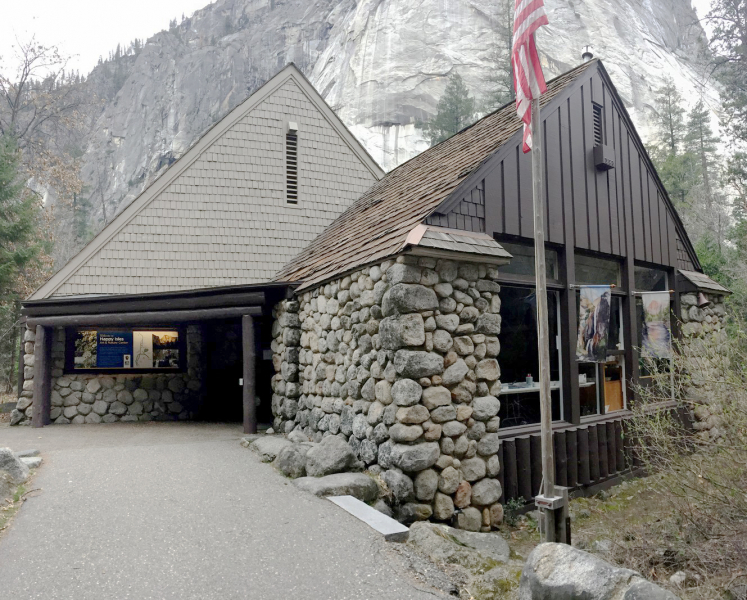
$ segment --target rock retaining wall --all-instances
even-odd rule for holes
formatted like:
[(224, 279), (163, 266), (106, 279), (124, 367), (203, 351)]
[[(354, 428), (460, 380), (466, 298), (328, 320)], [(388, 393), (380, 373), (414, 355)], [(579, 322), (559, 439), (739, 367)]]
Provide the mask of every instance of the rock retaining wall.
[(274, 428), (281, 432), (300, 431), (316, 442), (329, 435), (342, 436), (371, 473), (380, 474), (392, 493), (392, 502), (401, 520), (456, 520), (459, 527), (472, 530), (488, 529), (501, 521), (498, 448), (500, 371), (499, 367), (500, 299), (496, 267), (405, 255), (362, 270), (280, 303), (274, 313), (272, 350), (276, 374), (272, 379)]
[[(200, 328), (190, 325), (187, 329), (187, 371), (180, 373), (118, 374), (65, 374), (65, 333), (63, 328), (55, 329), (52, 351), (51, 418), (54, 424), (81, 423), (94, 423), (124, 421), (181, 420), (193, 418), (203, 400), (204, 363), (201, 359), (203, 346)], [(11, 424), (30, 424), (33, 409), (34, 331), (27, 329), (25, 334), (24, 361), (24, 382), (17, 406), (11, 416)]]
[(681, 350), (689, 386), (685, 389), (686, 399), (693, 403), (694, 428), (698, 431), (698, 435), (706, 441), (718, 439), (723, 434), (719, 425), (721, 419), (720, 408), (717, 403), (711, 402), (712, 395), (709, 391), (708, 381), (718, 381), (724, 365), (719, 363), (727, 357), (726, 309), (723, 295), (705, 294), (710, 304), (702, 309), (698, 305), (698, 296), (694, 292), (681, 295), (681, 325), (682, 337)]

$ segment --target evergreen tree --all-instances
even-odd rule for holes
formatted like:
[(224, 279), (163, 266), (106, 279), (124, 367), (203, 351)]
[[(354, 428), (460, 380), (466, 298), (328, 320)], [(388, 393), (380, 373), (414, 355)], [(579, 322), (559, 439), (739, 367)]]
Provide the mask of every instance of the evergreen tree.
[(0, 138), (0, 295), (3, 299), (14, 290), (14, 284), (18, 274), (35, 256), (39, 248), (33, 241), (35, 214), (33, 197), (25, 192), (24, 184), (19, 175), (20, 153), (14, 139), (8, 136)]
[(697, 170), (696, 176), (703, 185), (703, 193), (706, 204), (706, 208), (710, 209), (713, 202), (713, 174), (716, 167), (717, 156), (716, 152), (718, 139), (713, 134), (710, 122), (710, 114), (701, 98), (688, 115), (687, 130), (684, 139), (684, 145), (686, 152), (691, 154), (694, 158), (693, 165)]
[(710, 45), (714, 55), (715, 74), (722, 86), (721, 97), (727, 117), (725, 123), (728, 132), (733, 135), (737, 143), (747, 141), (747, 2), (743, 0), (713, 0), (711, 9), (706, 18), (713, 26)]
[(667, 146), (669, 154), (677, 154), (680, 149), (680, 145), (685, 133), (685, 129), (683, 101), (672, 78), (667, 77), (663, 86), (657, 92), (655, 103), (657, 112), (655, 120), (660, 140)]
[(488, 77), (488, 92), (484, 99), (484, 106), (485, 112), (491, 112), (511, 101), (515, 96), (511, 59), (513, 36), (514, 4), (513, 0), (496, 0), (495, 27), (495, 37), (496, 43), (491, 53), (490, 61), (494, 67)]
[(468, 90), (459, 74), (455, 72), (450, 77), (444, 93), (437, 104), (437, 113), (434, 119), (422, 126), (432, 145), (439, 143), (449, 138), (467, 126), (473, 123), (475, 119), (475, 103), (474, 98), (470, 96)]

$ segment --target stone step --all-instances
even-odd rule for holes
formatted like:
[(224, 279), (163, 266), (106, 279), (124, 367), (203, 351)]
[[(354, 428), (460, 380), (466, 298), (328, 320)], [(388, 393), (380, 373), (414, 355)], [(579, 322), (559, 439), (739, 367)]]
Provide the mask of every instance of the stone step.
[(327, 498), (344, 510), (365, 523), (383, 535), (386, 541), (397, 542), (406, 542), (409, 536), (409, 529), (404, 525), (362, 502), (353, 496), (331, 496)]
[(22, 462), (28, 467), (34, 469), (32, 468), (37, 468), (41, 465), (42, 461), (42, 457), (21, 457), (20, 460)]

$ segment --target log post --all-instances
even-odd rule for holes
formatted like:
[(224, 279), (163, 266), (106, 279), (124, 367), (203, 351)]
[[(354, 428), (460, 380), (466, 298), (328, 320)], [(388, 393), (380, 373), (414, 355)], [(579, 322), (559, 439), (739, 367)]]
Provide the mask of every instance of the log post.
[(244, 433), (251, 434), (257, 433), (257, 422), (255, 392), (255, 374), (256, 364), (254, 330), (254, 318), (250, 315), (243, 315), (242, 320), (243, 369), (243, 429)]
[(53, 328), (44, 326), (37, 326), (36, 331), (34, 351), (34, 386), (33, 399), (32, 426), (37, 428), (42, 427), (51, 423), (50, 413), (51, 407), (51, 361), (53, 334)]

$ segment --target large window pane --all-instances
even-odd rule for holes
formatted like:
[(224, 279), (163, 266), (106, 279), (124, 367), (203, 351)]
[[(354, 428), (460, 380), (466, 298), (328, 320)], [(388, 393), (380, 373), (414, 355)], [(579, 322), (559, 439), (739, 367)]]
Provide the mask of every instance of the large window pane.
[(635, 281), (635, 291), (663, 291), (667, 290), (667, 273), (663, 270), (644, 267), (636, 266), (634, 271)]
[[(508, 265), (503, 266), (499, 269), (502, 273), (526, 276), (535, 276), (535, 266), (534, 247), (530, 245), (526, 245), (500, 242), (504, 249), (508, 251), (513, 257)], [(554, 280), (558, 280), (558, 256), (557, 251), (546, 248), (545, 252), (546, 264), (546, 278)]]
[(576, 254), (575, 257), (575, 275), (576, 283), (580, 284), (595, 285), (613, 285), (620, 286), (621, 279), (621, 265), (617, 261)]
[[(536, 314), (536, 294), (533, 288), (525, 287), (503, 286), (501, 294), (501, 305), (502, 327), (500, 336), (501, 348), (499, 359), (502, 373), (501, 410), (501, 427), (509, 427), (536, 423), (540, 422), (539, 403), (539, 365)], [(553, 420), (562, 419), (560, 392), (560, 357), (557, 345), (559, 328), (558, 319), (558, 296), (556, 292), (548, 292), (548, 312), (550, 351), (550, 371)]]

